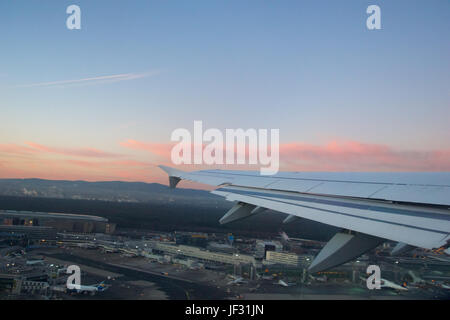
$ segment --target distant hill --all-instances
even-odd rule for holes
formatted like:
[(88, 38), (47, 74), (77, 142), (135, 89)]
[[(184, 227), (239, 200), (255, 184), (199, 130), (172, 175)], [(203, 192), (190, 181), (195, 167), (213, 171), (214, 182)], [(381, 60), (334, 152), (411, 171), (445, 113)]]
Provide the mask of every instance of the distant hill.
[(60, 180), (26, 179), (0, 179), (0, 195), (8, 196), (33, 197), (42, 198), (65, 199), (95, 200), (125, 202), (141, 202), (164, 201), (172, 201), (175, 196), (179, 200), (211, 201), (213, 199), (224, 200), (206, 191), (180, 188), (176, 189), (171, 189), (167, 186), (156, 183), (132, 182), (111, 181), (103, 182), (70, 181)]
[(117, 224), (121, 228), (129, 228), (137, 230), (157, 230), (168, 231), (183, 230), (207, 232), (232, 232), (236, 234), (257, 236), (261, 237), (276, 236), (281, 229), (287, 232), (291, 236), (327, 240), (335, 232), (337, 228), (302, 219), (285, 226), (281, 223), (286, 214), (271, 211), (242, 220), (221, 226), (217, 220), (231, 208), (232, 203), (207, 191), (177, 188), (173, 189), (157, 183), (125, 182), (116, 181), (105, 182), (68, 181), (33, 179), (0, 179), (0, 209), (88, 214), (102, 216)]

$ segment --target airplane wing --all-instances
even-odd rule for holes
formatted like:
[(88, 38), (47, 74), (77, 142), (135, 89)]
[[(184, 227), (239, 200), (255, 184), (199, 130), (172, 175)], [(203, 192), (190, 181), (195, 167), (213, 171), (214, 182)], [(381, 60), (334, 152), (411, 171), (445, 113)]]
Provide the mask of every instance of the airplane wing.
[(242, 219), (270, 209), (288, 214), (287, 223), (295, 218), (303, 218), (342, 228), (324, 247), (311, 264), (310, 271), (315, 272), (325, 270), (349, 261), (387, 240), (397, 241), (404, 246), (432, 249), (444, 247), (448, 248), (450, 244), (450, 172), (386, 173), (365, 173), (351, 172), (347, 173), (329, 172), (281, 173), (270, 176), (263, 176), (258, 172), (244, 171), (207, 170), (187, 172), (164, 166), (159, 167), (169, 174), (169, 187), (174, 188), (180, 180), (188, 180), (219, 187), (213, 193), (224, 197), (236, 204), (219, 220), (222, 224)]

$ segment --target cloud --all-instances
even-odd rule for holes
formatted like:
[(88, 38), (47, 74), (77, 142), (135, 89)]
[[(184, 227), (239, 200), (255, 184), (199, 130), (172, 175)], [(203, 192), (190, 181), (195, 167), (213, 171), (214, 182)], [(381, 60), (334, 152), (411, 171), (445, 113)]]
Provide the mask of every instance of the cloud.
[[(134, 140), (127, 140), (119, 144), (132, 150), (139, 150), (157, 155), (161, 158), (154, 162), (134, 160), (128, 153), (117, 154), (91, 148), (76, 148), (52, 147), (30, 142), (24, 146), (12, 144), (0, 144), (0, 178), (34, 178), (95, 181), (138, 181), (167, 183), (167, 175), (154, 165), (163, 164), (171, 165), (170, 156), (173, 143), (153, 143)], [(301, 142), (286, 143), (280, 145), (280, 170), (287, 171), (450, 171), (450, 149), (426, 151), (414, 150), (398, 150), (386, 145), (365, 143), (346, 140), (339, 140), (320, 145), (309, 144)], [(242, 170), (248, 169), (257, 170), (256, 166), (215, 166), (216, 168)], [(180, 169), (189, 170), (211, 169), (204, 165), (182, 165)], [(182, 187), (197, 188), (206, 188), (201, 185), (193, 183), (183, 182)]]
[(94, 161), (74, 160), (67, 160), (68, 163), (76, 165), (81, 167), (98, 168), (115, 167), (123, 169), (129, 168), (144, 167), (155, 166), (157, 165), (147, 162), (137, 161), (133, 160), (111, 161)]
[(28, 154), (37, 152), (38, 151), (31, 148), (14, 144), (0, 144), (0, 152), (7, 154)]
[(71, 156), (85, 157), (106, 158), (118, 158), (123, 156), (119, 154), (111, 153), (92, 148), (68, 148), (52, 147), (46, 146), (32, 142), (26, 142), (27, 145), (31, 147), (36, 151), (48, 153), (52, 153)]
[(21, 85), (15, 86), (15, 88), (45, 87), (64, 86), (89, 85), (108, 83), (111, 83), (121, 81), (126, 81), (138, 79), (147, 77), (158, 74), (160, 71), (152, 71), (154, 72), (136, 73), (128, 73), (111, 75), (101, 76), (86, 78), (70, 80), (63, 80), (48, 82), (43, 82)]
[(290, 143), (280, 145), (280, 159), (283, 165), (290, 170), (307, 171), (450, 171), (450, 150), (421, 151), (415, 150), (396, 150), (386, 145), (362, 143), (355, 141), (332, 141), (324, 145), (320, 146), (303, 143)]
[(174, 144), (172, 143), (155, 143), (143, 142), (130, 139), (129, 140), (122, 142), (118, 143), (122, 146), (130, 149), (142, 151), (146, 151), (159, 156), (166, 159), (170, 159), (171, 150)]
[[(125, 154), (116, 154), (92, 148), (72, 148), (52, 147), (39, 144), (33, 142), (29, 142), (24, 146), (13, 144), (0, 144), (0, 178), (35, 178), (65, 180), (110, 181), (120, 180), (127, 181), (140, 181), (165, 183), (167, 177), (153, 164), (149, 162), (136, 160), (127, 158)], [(63, 158), (59, 157), (62, 154)]]
[[(332, 141), (323, 145), (315, 145), (301, 142), (297, 142), (280, 144), (280, 170), (289, 171), (450, 171), (450, 149), (428, 151), (412, 150), (397, 150), (386, 145), (365, 143), (348, 140)], [(173, 143), (164, 144), (144, 142), (133, 140), (128, 140), (120, 143), (121, 146), (136, 150), (146, 151), (160, 156), (163, 161), (170, 164), (170, 156)], [(222, 166), (222, 168), (245, 170), (245, 166)], [(253, 170), (257, 169), (253, 165)]]
[(0, 154), (0, 178), (34, 178), (64, 180), (106, 181), (115, 181), (119, 180), (126, 181), (140, 181), (165, 183), (168, 177), (150, 163), (131, 160), (104, 161), (68, 159), (48, 158), (42, 158), (38, 156), (34, 156), (29, 158), (18, 157), (9, 159), (10, 161), (4, 162), (2, 159), (2, 154)]

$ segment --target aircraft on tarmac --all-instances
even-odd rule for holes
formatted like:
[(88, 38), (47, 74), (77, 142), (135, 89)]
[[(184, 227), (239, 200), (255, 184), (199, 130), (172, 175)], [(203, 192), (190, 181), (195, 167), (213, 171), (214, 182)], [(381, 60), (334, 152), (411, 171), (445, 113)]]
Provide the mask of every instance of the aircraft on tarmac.
[(295, 285), (297, 284), (294, 282), (286, 282), (280, 279), (278, 282), (274, 283), (274, 284), (283, 286), (284, 287), (296, 286)]
[(238, 277), (230, 276), (234, 279), (230, 281), (226, 284), (229, 285), (236, 285), (248, 283), (249, 282), (245, 280), (241, 277)]
[(83, 285), (75, 286), (74, 284), (74, 288), (68, 289), (67, 290), (68, 292), (72, 292), (84, 294), (91, 293), (89, 294), (94, 295), (95, 293), (104, 291), (108, 289), (108, 285), (107, 287), (104, 283), (104, 281), (100, 282), (102, 283), (91, 285)]
[[(395, 290), (402, 291), (406, 291), (409, 289), (405, 286), (404, 286), (396, 284), (393, 282), (386, 279), (381, 278), (380, 280), (381, 288), (393, 289)], [(367, 279), (363, 278), (365, 277), (360, 277), (361, 280), (365, 282), (366, 282)]]

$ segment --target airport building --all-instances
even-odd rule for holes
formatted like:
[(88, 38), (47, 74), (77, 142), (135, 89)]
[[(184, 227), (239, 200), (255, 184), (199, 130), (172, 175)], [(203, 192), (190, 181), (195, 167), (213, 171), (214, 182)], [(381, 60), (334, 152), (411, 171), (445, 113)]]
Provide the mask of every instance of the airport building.
[(11, 237), (16, 234), (18, 234), (25, 237), (29, 240), (56, 240), (56, 229), (51, 227), (39, 226), (34, 226), (12, 225), (0, 225), (0, 233), (5, 234), (10, 234), (9, 237)]
[(228, 244), (219, 243), (215, 242), (211, 242), (207, 244), (207, 249), (211, 251), (221, 252), (228, 253), (233, 253), (237, 250), (234, 247)]
[(0, 292), (2, 291), (6, 291), (10, 293), (20, 293), (20, 290), (16, 290), (17, 286), (18, 276), (10, 274), (0, 274)]
[(28, 239), (26, 235), (22, 233), (16, 233), (0, 231), (0, 247), (9, 246), (7, 247), (20, 246), (26, 246), (28, 241)]
[(287, 265), (288, 266), (298, 267), (302, 265), (305, 259), (305, 258), (298, 255), (294, 253), (290, 253), (271, 251), (267, 251), (266, 256), (266, 262), (273, 264)]
[(168, 244), (160, 242), (152, 242), (151, 248), (154, 253), (160, 252), (164, 254), (168, 254), (197, 259), (202, 261), (226, 264), (250, 264), (254, 265), (256, 263), (254, 257), (248, 255), (238, 254), (230, 254), (217, 252), (213, 252), (209, 251), (196, 247), (181, 245), (176, 245)]
[(181, 245), (189, 245), (201, 247), (205, 248), (207, 246), (208, 242), (208, 235), (204, 233), (182, 232), (176, 231), (175, 234), (175, 240), (176, 244)]
[(266, 253), (269, 251), (281, 252), (283, 248), (282, 244), (280, 242), (276, 241), (265, 241), (259, 240), (256, 242), (255, 251), (255, 257), (261, 259), (267, 258), (266, 257)]
[(36, 235), (38, 233), (43, 233), (50, 228), (55, 229), (55, 236), (57, 232), (68, 232), (91, 233), (101, 233), (112, 234), (115, 230), (115, 224), (109, 223), (107, 219), (102, 217), (88, 215), (74, 214), (37, 212), (25, 211), (0, 210), (0, 226), (4, 232), (16, 232), (14, 228), (18, 228), (26, 234)]

